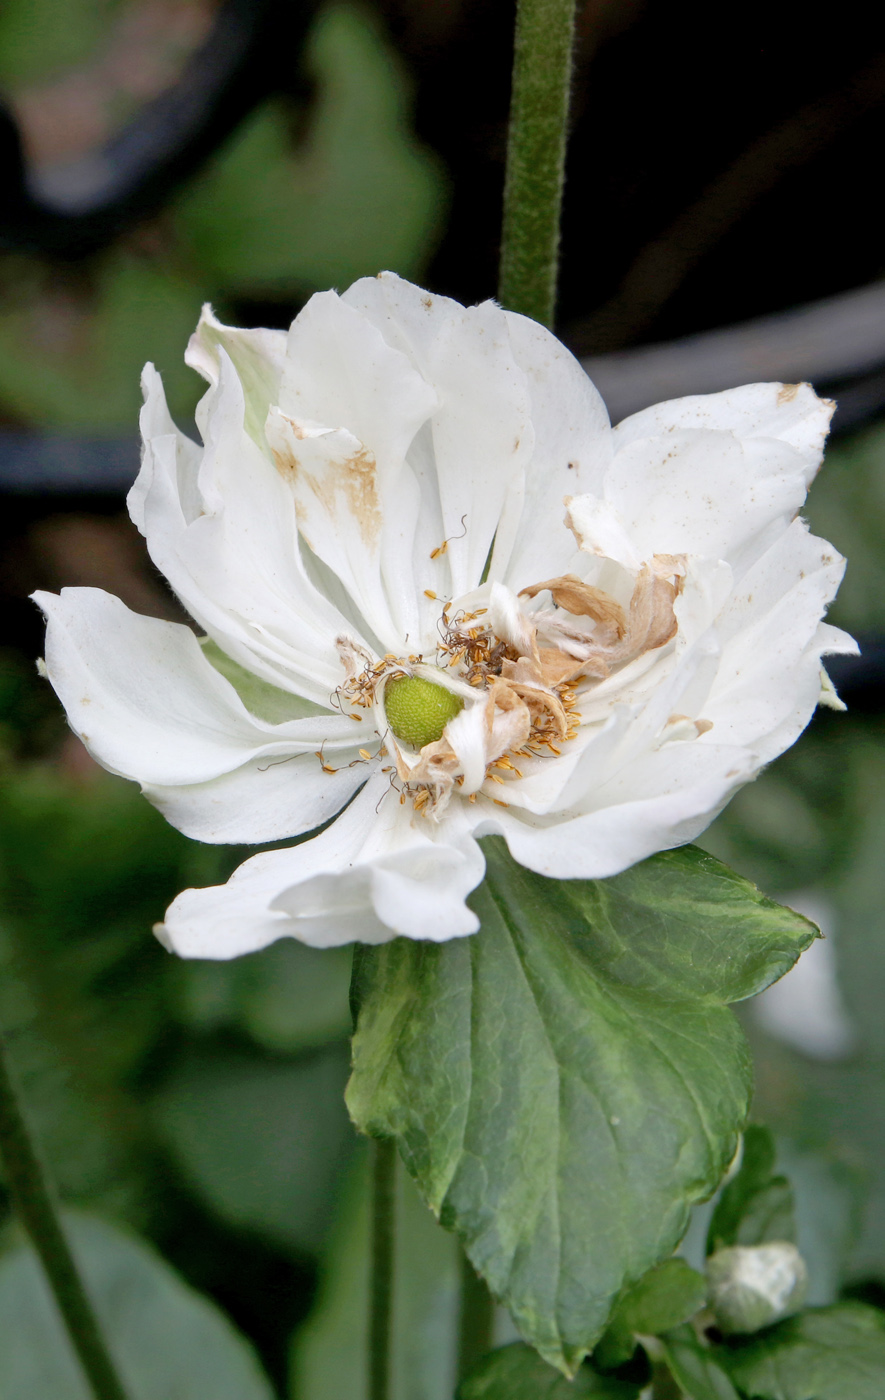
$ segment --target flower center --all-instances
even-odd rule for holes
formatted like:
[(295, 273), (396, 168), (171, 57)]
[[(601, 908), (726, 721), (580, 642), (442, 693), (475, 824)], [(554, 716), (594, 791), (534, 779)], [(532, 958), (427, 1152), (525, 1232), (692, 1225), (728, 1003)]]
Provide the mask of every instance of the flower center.
[(391, 730), (397, 739), (419, 750), (424, 747), (441, 739), (445, 726), (463, 709), (464, 699), (442, 686), (420, 677), (402, 675), (388, 680), (384, 693), (385, 713)]

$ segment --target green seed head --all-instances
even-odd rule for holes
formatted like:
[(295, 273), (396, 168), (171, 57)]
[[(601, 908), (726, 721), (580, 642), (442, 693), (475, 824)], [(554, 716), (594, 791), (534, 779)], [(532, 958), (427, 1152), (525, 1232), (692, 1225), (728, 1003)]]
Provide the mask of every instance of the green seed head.
[(418, 677), (402, 676), (388, 681), (384, 694), (384, 701), (387, 719), (391, 730), (397, 739), (417, 749), (440, 739), (446, 724), (463, 709), (463, 700), (442, 686)]

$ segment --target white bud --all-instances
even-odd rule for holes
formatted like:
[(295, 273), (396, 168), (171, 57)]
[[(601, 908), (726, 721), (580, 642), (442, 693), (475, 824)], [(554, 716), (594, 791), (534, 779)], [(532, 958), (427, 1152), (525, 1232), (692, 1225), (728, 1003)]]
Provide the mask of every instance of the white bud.
[(786, 1242), (774, 1242), (757, 1246), (735, 1246), (717, 1251), (707, 1261), (706, 1270), (709, 1287), (709, 1301), (723, 1334), (754, 1332), (797, 1310), (804, 1301), (807, 1285), (807, 1266), (794, 1244)]

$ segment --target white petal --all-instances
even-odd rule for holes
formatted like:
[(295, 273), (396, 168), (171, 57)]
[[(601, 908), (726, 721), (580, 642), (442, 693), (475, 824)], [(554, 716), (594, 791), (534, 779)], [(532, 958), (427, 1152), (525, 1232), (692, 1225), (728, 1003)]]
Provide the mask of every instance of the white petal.
[[(314, 830), (339, 812), (378, 764), (364, 764), (353, 747), (337, 747), (327, 742), (324, 748), (289, 754), (262, 753), (233, 771), (205, 782), (178, 786), (144, 783), (142, 791), (174, 826), (192, 839), (213, 843), (255, 844), (293, 837)], [(338, 767), (335, 773), (326, 772), (316, 752), (321, 751), (326, 767)]]
[(266, 425), (266, 435), (281, 474), (292, 492), (299, 531), (311, 550), (337, 575), (358, 615), (365, 619), (363, 633), (377, 639), (382, 652), (399, 650), (402, 636), (391, 614), (381, 575), (385, 518), (393, 512), (384, 510), (377, 461), (364, 445), (347, 430), (328, 428), (290, 417), (277, 408), (271, 408)]
[(293, 936), (314, 946), (333, 946), (353, 941), (382, 942), (399, 935), (439, 941), (477, 931), (478, 921), (463, 901), (484, 874), (484, 859), (459, 812), (435, 826), (414, 814), (409, 803), (402, 807), (383, 777), (372, 779), (334, 823), (320, 835), (291, 849), (260, 854), (243, 864), (225, 886), (182, 892), (167, 912), (163, 936), (183, 956), (226, 958), (259, 948), (281, 936)]
[(565, 515), (581, 549), (586, 553), (615, 561), (630, 570), (638, 570), (643, 561), (619, 516), (607, 502), (596, 495), (586, 494), (567, 499)]
[[(385, 648), (400, 649), (407, 635), (414, 651), (432, 631), (437, 618), (429, 613), (423, 589), (430, 584), (429, 553), (441, 538), (420, 527), (423, 501), (419, 470), (405, 456), (439, 401), (437, 393), (402, 349), (391, 346), (368, 316), (331, 292), (314, 296), (293, 324), (289, 334), (286, 368), (279, 407), (288, 418), (307, 419), (346, 431), (359, 445), (348, 453), (327, 442), (331, 460), (325, 477), (314, 473), (313, 501), (306, 502), (307, 485), (298, 491), (299, 522), (320, 558), (347, 584), (359, 609), (371, 612), (371, 626)], [(416, 554), (416, 534), (423, 536), (421, 552)], [(319, 517), (324, 511), (328, 519), (325, 530)]]
[(811, 535), (803, 522), (797, 520), (779, 541), (750, 569), (716, 625), (724, 645), (718, 673), (703, 713), (713, 722), (717, 740), (752, 744), (767, 762), (796, 738), (810, 718), (820, 694), (820, 655), (825, 642), (818, 634), (820, 619), (837, 590), (845, 563), (831, 546)]
[[(737, 787), (753, 775), (758, 766), (754, 756), (738, 748), (704, 746), (699, 741), (672, 745), (644, 758), (641, 773), (630, 774), (619, 793), (613, 785), (599, 795), (598, 809), (570, 818), (533, 818), (511, 810), (488, 809), (478, 814), (476, 836), (495, 833), (503, 835), (514, 858), (537, 873), (557, 878), (607, 878), (658, 851), (691, 842), (719, 812)], [(625, 789), (631, 782), (635, 790), (639, 778), (643, 791), (629, 795)]]
[[(177, 430), (168, 411), (161, 378), (151, 363), (144, 366), (141, 383), (145, 401), (140, 416), (140, 424), (144, 445), (141, 469), (127, 497), (127, 505), (131, 518), (142, 534), (146, 533), (145, 509), (151, 493), (161, 493), (167, 501), (177, 523), (189, 522), (199, 515), (201, 507), (197, 479), (202, 452), (200, 447)], [(157, 445), (156, 450), (151, 449), (152, 442)]]
[(466, 797), (478, 791), (483, 784), (488, 758), (486, 750), (487, 729), (484, 703), (469, 703), (445, 727), (445, 737), (458, 757), (463, 776), (463, 785), (457, 790), (461, 796)]
[(805, 500), (806, 482), (802, 457), (793, 447), (775, 440), (750, 438), (742, 440), (726, 432), (676, 428), (660, 436), (633, 440), (617, 452), (606, 478), (605, 499), (629, 537), (637, 555), (645, 561), (654, 555), (687, 553), (727, 560), (737, 572), (749, 565), (788, 524)]
[(685, 562), (686, 572), (682, 582), (682, 591), (673, 603), (679, 629), (676, 640), (676, 649), (680, 654), (718, 621), (732, 593), (734, 583), (732, 570), (726, 561), (688, 556)]
[(378, 465), (379, 481), (382, 491), (393, 482), (417, 431), (439, 404), (433, 385), (414, 368), (407, 355), (389, 345), (371, 321), (333, 291), (313, 295), (292, 325), (287, 340), (285, 369), (278, 404), (286, 415), (348, 430), (372, 453)]
[[(338, 634), (352, 630), (350, 622), (309, 582), (299, 554), (292, 493), (278, 471), (243, 430), (243, 393), (231, 362), (221, 348), (219, 384), (207, 394), (206, 446), (198, 462), (184, 461), (172, 435), (147, 438), (140, 499), (141, 521), (150, 553), (192, 616), (229, 655), (269, 682), (325, 706), (343, 676), (334, 641)], [(163, 411), (161, 386), (156, 376), (147, 382), (148, 400), (145, 411), (148, 428)], [(194, 498), (200, 509), (184, 508)]]
[(834, 655), (848, 655), (857, 656), (861, 654), (861, 649), (857, 641), (844, 630), (822, 621), (817, 628), (816, 642), (820, 647), (821, 656)]
[(445, 298), (431, 296), (388, 273), (378, 278), (362, 280), (350, 288), (343, 299), (370, 316), (390, 344), (406, 350), (422, 377), (435, 386), (441, 402), (431, 421), (442, 534), (434, 546), (446, 545), (445, 555), (439, 555), (427, 586), (441, 597), (458, 597), (479, 584), (508, 494), (525, 470), (535, 446), (527, 378), (514, 357), (506, 314), (491, 302), (467, 309)]
[[(220, 378), (220, 362), (219, 349), (223, 349), (235, 367), (245, 398), (245, 429), (264, 451), (263, 429), (269, 406), (278, 401), (280, 383), (285, 362), (286, 334), (280, 330), (230, 328), (219, 322), (208, 304), (203, 307), (197, 328), (189, 343), (185, 357), (186, 363), (201, 374), (214, 388)], [(201, 429), (204, 409), (202, 404), (197, 416)]]
[(845, 568), (845, 560), (828, 542), (813, 535), (803, 520), (796, 519), (779, 537), (744, 576), (720, 611), (717, 621), (717, 630), (724, 643), (739, 637), (766, 617), (809, 574), (821, 575), (821, 586), (826, 578), (826, 588), (820, 595), (817, 622), (834, 595)]
[(531, 656), (534, 637), (534, 629), (529, 620), (521, 610), (518, 599), (511, 589), (498, 582), (493, 582), (489, 591), (486, 621), (495, 636), (516, 648), (521, 656)]
[(757, 438), (778, 439), (794, 448), (802, 457), (807, 483), (811, 480), (821, 462), (823, 449), (834, 407), (833, 401), (820, 399), (808, 384), (755, 383), (711, 395), (696, 395), (655, 405), (623, 420), (613, 432), (615, 452), (634, 440), (680, 429), (710, 429), (730, 432), (741, 439)]
[(526, 466), (522, 488), (507, 498), (496, 537), (490, 578), (503, 578), (515, 591), (566, 570), (574, 545), (564, 521), (564, 498), (586, 492), (601, 493), (604, 472), (613, 456), (608, 415), (603, 400), (580, 364), (548, 330), (527, 317), (505, 312), (511, 348), (517, 365), (526, 375), (535, 448)]
[[(263, 841), (298, 834), (319, 824), (340, 808), (367, 774), (365, 765), (347, 766), (358, 757), (353, 723), (339, 715), (321, 714), (272, 725), (250, 714), (229, 682), (207, 660), (194, 634), (186, 626), (134, 614), (118, 599), (97, 589), (79, 588), (34, 595), (47, 617), (46, 670), (75, 730), (91, 752), (106, 768), (139, 782), (178, 828), (199, 839)], [(340, 774), (324, 774), (315, 752), (322, 747), (327, 765), (343, 768)]]

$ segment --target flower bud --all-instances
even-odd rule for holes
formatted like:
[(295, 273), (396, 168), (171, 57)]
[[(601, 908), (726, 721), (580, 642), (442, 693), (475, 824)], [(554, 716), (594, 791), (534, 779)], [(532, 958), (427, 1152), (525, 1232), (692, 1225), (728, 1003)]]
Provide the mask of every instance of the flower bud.
[(794, 1244), (786, 1242), (775, 1242), (756, 1246), (735, 1246), (718, 1251), (708, 1258), (706, 1268), (709, 1290), (709, 1301), (719, 1327), (725, 1334), (754, 1332), (797, 1310), (804, 1301), (807, 1285), (807, 1266)]

